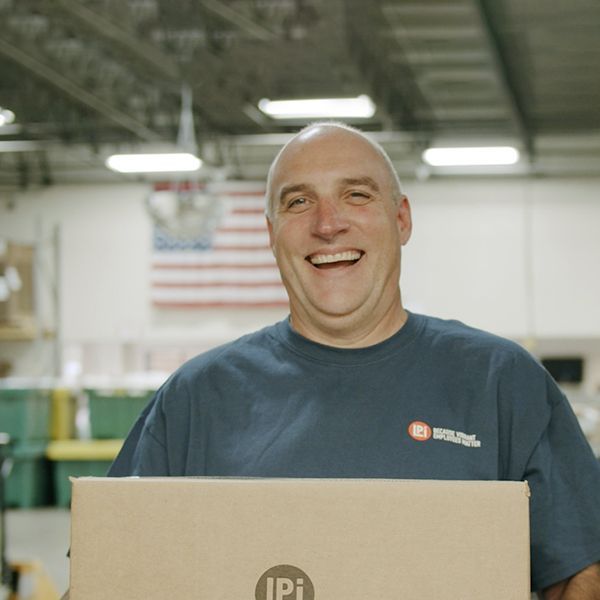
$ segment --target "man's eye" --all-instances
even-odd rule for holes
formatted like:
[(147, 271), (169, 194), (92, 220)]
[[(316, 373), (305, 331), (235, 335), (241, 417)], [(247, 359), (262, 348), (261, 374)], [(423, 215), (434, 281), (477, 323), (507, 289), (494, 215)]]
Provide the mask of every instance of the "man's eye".
[(296, 208), (301, 207), (306, 204), (306, 198), (302, 197), (298, 197), (300, 198), (295, 198), (289, 201), (287, 205), (288, 208)]
[(355, 202), (365, 202), (369, 200), (371, 196), (367, 193), (362, 191), (353, 191), (348, 194), (348, 195), (351, 200)]

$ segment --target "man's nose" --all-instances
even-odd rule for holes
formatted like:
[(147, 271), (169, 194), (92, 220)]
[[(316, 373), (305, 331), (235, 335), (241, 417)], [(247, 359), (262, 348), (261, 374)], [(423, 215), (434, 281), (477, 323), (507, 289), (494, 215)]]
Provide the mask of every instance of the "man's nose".
[(316, 209), (313, 214), (312, 232), (319, 237), (326, 239), (330, 239), (342, 232), (348, 229), (349, 224), (344, 209), (337, 204), (334, 200), (324, 199), (320, 199), (317, 203)]

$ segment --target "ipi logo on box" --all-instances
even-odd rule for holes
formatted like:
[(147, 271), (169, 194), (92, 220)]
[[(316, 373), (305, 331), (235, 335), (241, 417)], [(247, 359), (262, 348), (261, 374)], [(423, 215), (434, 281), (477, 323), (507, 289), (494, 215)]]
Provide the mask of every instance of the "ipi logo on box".
[(306, 573), (297, 567), (290, 565), (277, 565), (267, 570), (260, 578), (256, 586), (255, 595), (256, 600), (314, 600), (314, 588), (312, 582)]

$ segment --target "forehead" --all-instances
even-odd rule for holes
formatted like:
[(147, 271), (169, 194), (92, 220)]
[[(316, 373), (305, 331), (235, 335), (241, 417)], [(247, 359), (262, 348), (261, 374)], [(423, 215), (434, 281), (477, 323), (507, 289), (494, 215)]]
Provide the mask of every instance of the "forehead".
[(272, 181), (272, 191), (276, 193), (281, 186), (296, 183), (308, 183), (322, 178), (339, 179), (360, 176), (368, 176), (381, 185), (390, 182), (390, 173), (385, 159), (372, 144), (361, 136), (346, 130), (323, 129), (310, 130), (294, 139), (282, 152), (274, 166)]

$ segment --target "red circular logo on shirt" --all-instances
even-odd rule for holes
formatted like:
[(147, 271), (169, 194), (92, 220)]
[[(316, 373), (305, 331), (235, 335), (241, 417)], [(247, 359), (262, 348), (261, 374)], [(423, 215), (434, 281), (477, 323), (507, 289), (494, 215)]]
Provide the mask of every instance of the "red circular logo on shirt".
[(426, 441), (430, 439), (432, 435), (432, 430), (430, 426), (426, 423), (421, 421), (414, 421), (409, 424), (408, 429), (408, 433), (410, 437), (419, 442)]

